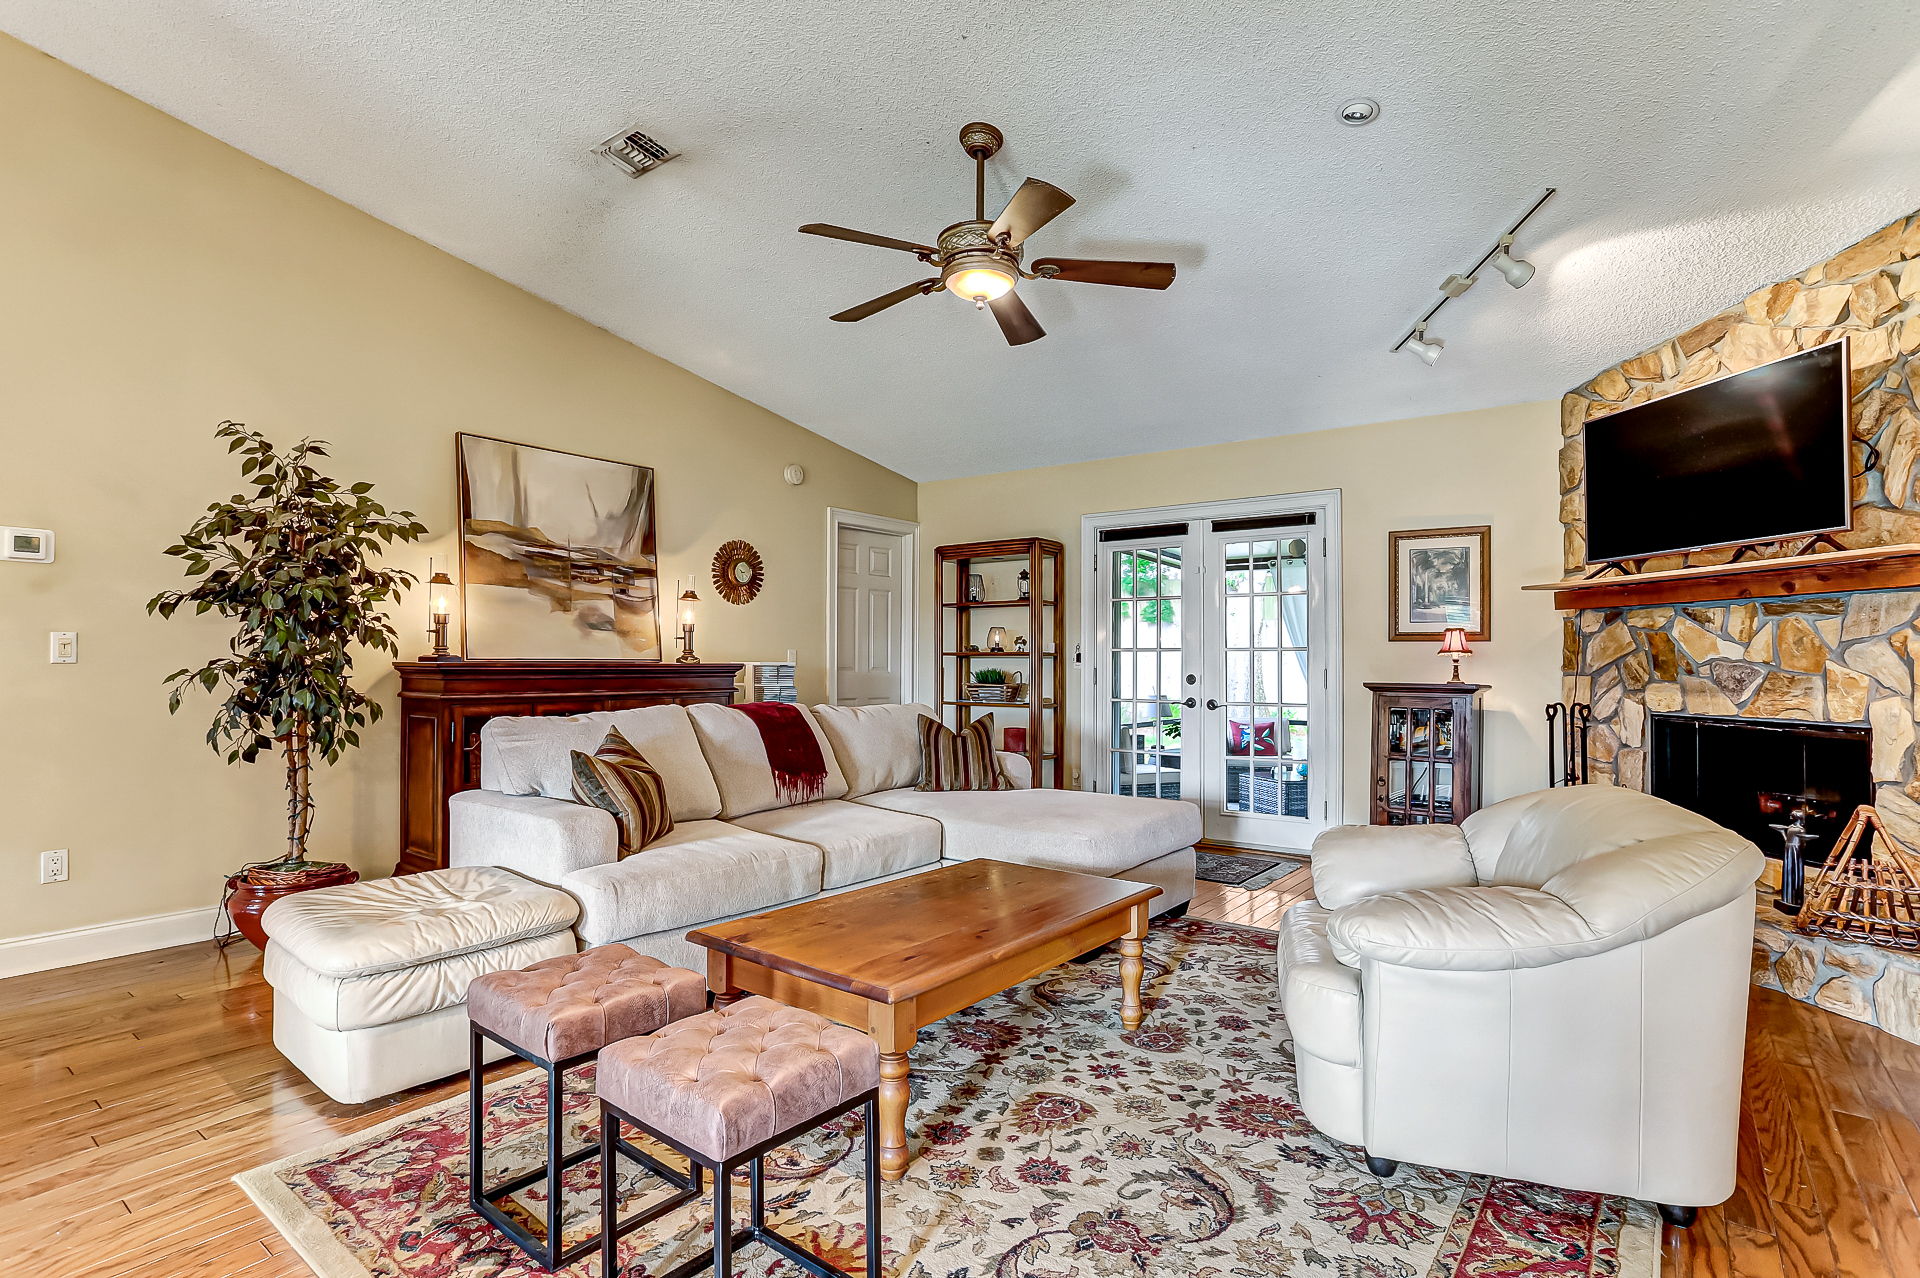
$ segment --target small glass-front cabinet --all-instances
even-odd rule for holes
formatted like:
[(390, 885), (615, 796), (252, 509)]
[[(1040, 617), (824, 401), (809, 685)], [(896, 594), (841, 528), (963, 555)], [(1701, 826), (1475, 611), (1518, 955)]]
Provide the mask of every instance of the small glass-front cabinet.
[(1463, 683), (1426, 684), (1367, 683), (1373, 699), (1371, 823), (1376, 824), (1453, 824), (1475, 811), (1480, 802), (1480, 701), (1487, 685)]

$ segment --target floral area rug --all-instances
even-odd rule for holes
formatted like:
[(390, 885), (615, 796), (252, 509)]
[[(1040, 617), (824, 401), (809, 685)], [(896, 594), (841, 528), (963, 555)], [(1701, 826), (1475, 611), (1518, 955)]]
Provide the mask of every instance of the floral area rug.
[[(916, 1047), (909, 1128), (914, 1156), (905, 1180), (884, 1186), (886, 1273), (904, 1278), (1257, 1278), (1278, 1273), (1360, 1278), (1517, 1278), (1534, 1275), (1651, 1278), (1658, 1270), (1658, 1219), (1646, 1203), (1409, 1166), (1385, 1184), (1366, 1172), (1361, 1152), (1317, 1134), (1296, 1105), (1291, 1040), (1277, 1005), (1272, 933), (1188, 919), (1155, 928), (1148, 941), (1148, 1022), (1137, 1033), (1120, 1029), (1118, 957), (1065, 966), (926, 1029)], [(236, 1179), (322, 1278), (527, 1278), (541, 1272), (467, 1208), (467, 1102), (457, 1097)], [(776, 1228), (843, 1269), (863, 1273), (862, 1134), (855, 1114), (768, 1158), (768, 1196)], [(546, 1082), (538, 1073), (511, 1076), (490, 1087), (486, 1113), (489, 1171), (501, 1178), (539, 1162)], [(706, 1205), (695, 1202), (624, 1238), (621, 1256), (632, 1278), (658, 1274), (707, 1244)], [(599, 1174), (591, 1159), (568, 1174), (568, 1218), (592, 1229)], [(752, 1245), (736, 1258), (742, 1275), (799, 1275), (795, 1267)], [(596, 1117), (588, 1089), (568, 1100), (573, 1140), (595, 1139)], [(622, 1191), (629, 1207), (644, 1203), (658, 1184), (623, 1171)], [(560, 1271), (575, 1278), (599, 1278), (597, 1254)], [(536, 1188), (519, 1200), (534, 1220), (543, 1209)], [(585, 1069), (569, 1088), (591, 1089)]]

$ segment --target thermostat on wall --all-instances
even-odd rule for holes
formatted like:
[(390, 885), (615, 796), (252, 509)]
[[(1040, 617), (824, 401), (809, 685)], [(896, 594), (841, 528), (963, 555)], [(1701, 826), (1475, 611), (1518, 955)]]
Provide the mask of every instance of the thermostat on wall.
[(53, 562), (55, 534), (50, 530), (7, 527), (0, 529), (0, 559), (33, 562)]

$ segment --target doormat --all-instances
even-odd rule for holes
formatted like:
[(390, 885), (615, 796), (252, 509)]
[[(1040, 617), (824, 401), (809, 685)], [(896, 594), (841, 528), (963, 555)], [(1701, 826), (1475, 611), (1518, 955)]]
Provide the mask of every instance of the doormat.
[(1196, 878), (1218, 884), (1240, 886), (1276, 867), (1296, 868), (1301, 862), (1292, 859), (1244, 854), (1226, 854), (1196, 850)]

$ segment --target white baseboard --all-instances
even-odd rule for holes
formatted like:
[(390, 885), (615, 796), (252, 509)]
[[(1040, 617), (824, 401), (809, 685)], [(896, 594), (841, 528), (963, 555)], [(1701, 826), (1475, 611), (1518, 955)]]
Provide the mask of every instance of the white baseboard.
[(215, 905), (164, 914), (151, 915), (109, 923), (0, 940), (0, 979), (211, 939), (219, 907)]

